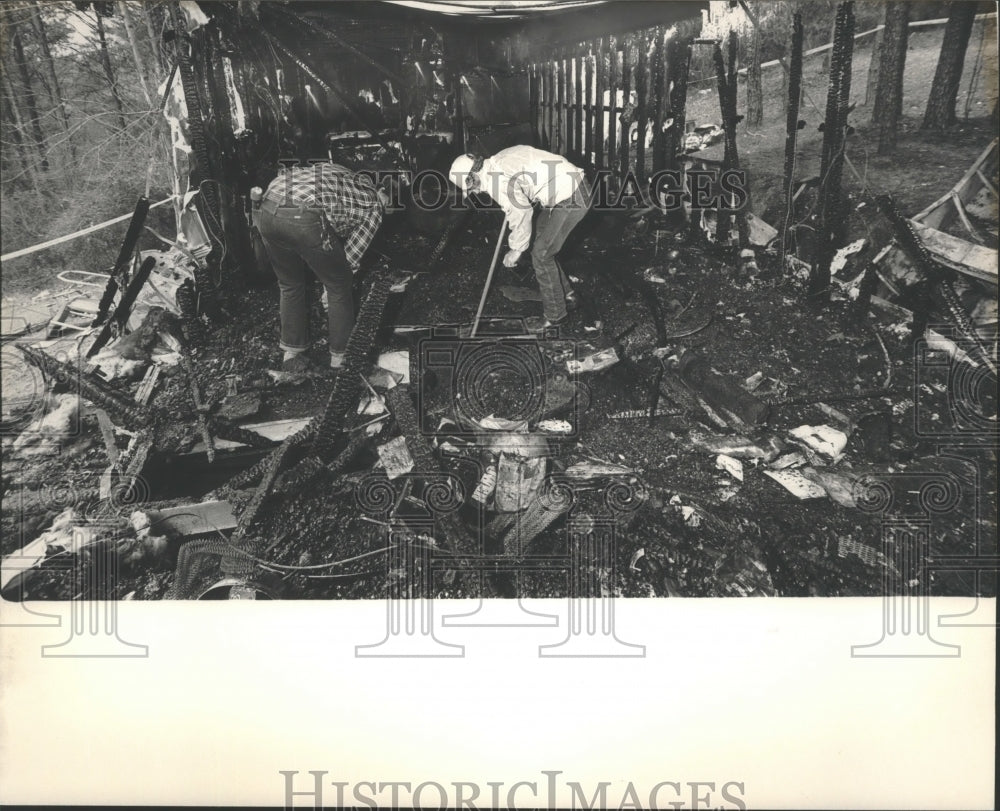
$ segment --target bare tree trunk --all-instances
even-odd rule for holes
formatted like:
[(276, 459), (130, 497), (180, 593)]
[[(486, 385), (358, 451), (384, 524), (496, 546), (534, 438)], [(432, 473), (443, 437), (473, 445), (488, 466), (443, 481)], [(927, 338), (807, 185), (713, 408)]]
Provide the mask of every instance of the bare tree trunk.
[(109, 54), (103, 21), (101, 14), (95, 8), (95, 15), (97, 23), (97, 29), (100, 45), (100, 50), (102, 66), (117, 110), (120, 130), (125, 130), (127, 125), (124, 114), (124, 106), (118, 90)]
[(159, 36), (157, 36), (153, 18), (153, 11), (154, 5), (152, 0), (141, 3), (142, 15), (146, 26), (146, 30), (158, 70), (157, 75), (157, 79), (166, 72), (166, 66), (161, 49)]
[(23, 89), (25, 102), (30, 120), (31, 132), (41, 158), (40, 165), (43, 172), (48, 170), (47, 148), (41, 128), (36, 98), (32, 87), (20, 33), (16, 25), (11, 24), (14, 49), (14, 58)]
[(123, 0), (118, 0), (117, 7), (122, 18), (123, 22), (136, 66), (137, 74), (144, 97), (149, 107), (152, 107), (153, 102), (145, 76), (145, 68), (142, 60), (133, 28), (129, 16), (127, 5)]
[(749, 53), (747, 72), (747, 121), (746, 126), (748, 130), (760, 128), (763, 122), (763, 95), (761, 69), (761, 60), (760, 35), (757, 25), (752, 24), (750, 32)]
[(879, 133), (878, 154), (887, 154), (893, 151), (897, 142), (899, 122), (902, 111), (903, 79), (908, 41), (910, 6), (908, 2), (887, 2), (886, 7), (885, 27), (880, 48), (878, 74), (878, 81), (872, 113), (872, 124), (877, 125)]
[(884, 36), (884, 29), (876, 31), (874, 35), (867, 79), (864, 103), (864, 106), (874, 102), (878, 81), (882, 48), (882, 44)]
[(34, 165), (34, 158), (25, 140), (27, 134), (18, 104), (7, 71), (0, 67), (0, 79), (2, 79), (2, 90), (5, 103), (2, 106), (13, 126), (11, 131), (12, 139), (17, 145), (24, 172), (30, 187), (33, 187), (38, 197), (42, 200), (42, 195)]
[(923, 129), (943, 130), (955, 123), (957, 119), (955, 110), (958, 91), (963, 70), (966, 51), (973, 27), (976, 10), (976, 4), (967, 0), (958, 0), (949, 4), (949, 15), (944, 34), (941, 50), (922, 125)]
[(43, 63), (48, 75), (53, 106), (58, 110), (61, 124), (66, 135), (68, 144), (73, 161), (76, 162), (76, 150), (71, 136), (69, 120), (64, 100), (62, 96), (62, 89), (55, 70), (41, 9), (38, 2), (34, 0), (33, 5), (35, 13), (32, 17), (32, 24), (43, 54)]
[(835, 36), (836, 23), (835, 19), (836, 15), (837, 4), (833, 2), (827, 4), (827, 13), (832, 13), (834, 16), (834, 20), (831, 24), (830, 34), (828, 42), (831, 44), (831, 48), (824, 52), (823, 61), (823, 71), (829, 74), (833, 50), (832, 46)]

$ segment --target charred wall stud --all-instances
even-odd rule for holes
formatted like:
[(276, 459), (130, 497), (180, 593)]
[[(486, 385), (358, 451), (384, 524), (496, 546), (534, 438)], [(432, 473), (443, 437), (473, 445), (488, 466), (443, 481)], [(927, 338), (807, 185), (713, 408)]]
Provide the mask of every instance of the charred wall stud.
[(782, 192), (783, 206), (783, 218), (781, 230), (781, 257), (783, 263), (787, 248), (787, 234), (793, 218), (794, 174), (797, 136), (799, 121), (799, 104), (801, 96), (802, 65), (804, 32), (801, 12), (796, 12), (793, 17), (793, 24), (790, 65), (788, 73), (788, 92), (786, 112), (786, 129), (783, 188)]
[(818, 239), (818, 253), (810, 275), (808, 291), (811, 298), (825, 295), (830, 285), (830, 267), (836, 248), (835, 242), (848, 214), (842, 195), (841, 181), (844, 163), (851, 82), (855, 22), (853, 2), (841, 3), (837, 12), (831, 62), (821, 161), (820, 229)]

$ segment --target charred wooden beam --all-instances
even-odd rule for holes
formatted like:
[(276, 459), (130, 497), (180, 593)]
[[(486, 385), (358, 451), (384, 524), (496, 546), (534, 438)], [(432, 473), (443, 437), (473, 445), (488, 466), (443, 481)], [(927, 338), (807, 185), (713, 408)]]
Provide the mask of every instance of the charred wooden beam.
[(583, 149), (585, 156), (585, 162), (589, 164), (595, 162), (594, 151), (595, 102), (594, 97), (594, 80), (595, 58), (593, 46), (589, 46), (582, 58), (584, 69), (584, 90), (585, 100), (584, 107), (585, 113), (584, 140)]
[(667, 158), (667, 168), (678, 169), (680, 162), (680, 157), (683, 152), (686, 127), (686, 111), (687, 89), (690, 71), (691, 49), (690, 38), (681, 38), (675, 34), (668, 43), (668, 79), (673, 85), (670, 95), (670, 110), (674, 121), (668, 139)]
[(188, 280), (181, 284), (176, 293), (176, 299), (181, 316), (181, 323), (185, 341), (191, 344), (198, 344), (204, 337), (204, 326), (198, 316), (197, 295), (192, 281)]
[[(597, 41), (594, 58), (596, 63), (595, 88), (596, 112), (594, 140), (595, 160), (596, 168), (601, 169), (605, 166), (605, 118), (607, 109), (604, 101), (606, 89), (608, 42), (606, 35)], [(614, 107), (613, 99), (609, 106)]]
[(618, 105), (617, 98), (619, 83), (619, 78), (621, 74), (618, 49), (619, 37), (613, 36), (608, 39), (607, 53), (608, 59), (608, 84), (609, 106), (607, 121), (607, 155), (606, 164), (609, 169), (615, 170), (618, 165), (617, 139), (618, 121)]
[(581, 130), (584, 123), (583, 94), (585, 80), (583, 74), (584, 58), (578, 53), (572, 56), (570, 60), (572, 66), (570, 74), (570, 78), (572, 85), (572, 134), (568, 141), (568, 152), (579, 155), (583, 150), (583, 142)]
[(667, 101), (666, 92), (667, 75), (666, 64), (666, 30), (660, 26), (655, 33), (655, 45), (653, 55), (653, 96), (654, 104), (653, 127), (653, 139), (652, 143), (653, 155), (652, 167), (654, 173), (664, 169), (666, 165), (665, 151), (666, 141), (663, 130), (666, 118), (666, 105)]
[(189, 390), (196, 414), (199, 430), (206, 447), (206, 455), (209, 463), (215, 462), (215, 450), (214, 441), (209, 428), (207, 416), (207, 407), (203, 402), (189, 353), (183, 346), (180, 355), (180, 362), (188, 381)]
[(109, 278), (98, 307), (98, 311), (92, 323), (95, 327), (103, 323), (107, 316), (114, 298), (120, 288), (121, 282), (130, 264), (145, 222), (150, 206), (149, 199), (143, 196), (138, 200), (115, 262), (110, 271)]
[(848, 0), (838, 8), (832, 52), (821, 163), (820, 226), (817, 257), (812, 266), (808, 290), (810, 296), (820, 296), (828, 290), (830, 283), (830, 268), (836, 249), (837, 234), (847, 215), (842, 197), (842, 177), (851, 81), (855, 20), (852, 1)]
[(148, 411), (109, 387), (105, 383), (86, 371), (54, 358), (38, 350), (22, 345), (16, 345), (27, 361), (39, 369), (48, 377), (68, 386), (82, 397), (107, 412), (121, 425), (130, 430), (137, 430), (150, 422), (150, 415)]
[(331, 457), (342, 432), (345, 418), (349, 410), (356, 405), (361, 392), (363, 375), (366, 370), (369, 354), (375, 342), (391, 286), (391, 279), (388, 273), (381, 272), (376, 278), (360, 310), (345, 349), (345, 358), (323, 412), (318, 421), (313, 449), (323, 459)]
[(801, 11), (796, 11), (793, 17), (793, 24), (790, 66), (788, 76), (788, 88), (784, 166), (783, 205), (782, 241), (781, 256), (783, 262), (786, 252), (787, 233), (792, 221), (794, 208), (793, 197), (794, 170), (801, 94), (802, 66), (804, 34)]
[[(721, 46), (717, 44), (713, 50), (713, 57), (716, 70), (722, 120), (725, 137), (724, 162), (724, 171), (737, 171), (740, 167), (737, 145), (737, 81), (736, 76), (737, 36), (735, 31), (730, 31), (728, 43), (728, 67), (724, 61)], [(717, 239), (720, 245), (727, 243), (730, 229), (730, 212), (721, 204), (718, 212)], [(749, 233), (745, 210), (741, 208), (735, 214), (739, 235), (740, 246), (746, 248), (749, 244)]]
[(149, 256), (143, 262), (129, 283), (123, 295), (112, 316), (106, 320), (97, 337), (86, 354), (88, 358), (94, 355), (107, 344), (111, 337), (113, 325), (117, 325), (119, 330), (124, 328), (137, 298), (156, 264), (155, 256)]
[(648, 101), (649, 91), (649, 74), (648, 37), (643, 33), (636, 37), (637, 53), (638, 61), (636, 71), (636, 111), (637, 131), (636, 154), (636, 176), (641, 188), (646, 178), (645, 153), (645, 136), (647, 127), (649, 107)]
[(749, 425), (756, 425), (766, 421), (769, 411), (768, 405), (745, 390), (740, 385), (715, 371), (708, 360), (698, 353), (690, 350), (682, 356), (679, 369), (681, 378), (689, 385), (698, 391), (713, 408), (727, 410)]
[(532, 129), (532, 144), (538, 148), (541, 144), (541, 131), (539, 97), (539, 85), (538, 68), (537, 64), (533, 63), (529, 66), (528, 76), (529, 80), (528, 99), (529, 119)]
[(218, 438), (240, 443), (252, 448), (261, 449), (267, 449), (275, 447), (275, 442), (255, 432), (235, 424), (228, 420), (220, 417), (211, 417), (209, 421), (208, 428), (213, 435)]
[(619, 174), (624, 178), (629, 171), (630, 157), (630, 134), (631, 114), (625, 112), (631, 110), (632, 106), (630, 101), (632, 69), (633, 62), (631, 53), (633, 45), (633, 35), (625, 35), (622, 39), (622, 54), (621, 79), (623, 100), (622, 111), (620, 115), (621, 129), (621, 135), (619, 147)]
[[(331, 456), (341, 436), (347, 413), (357, 402), (360, 395), (362, 375), (377, 334), (391, 285), (389, 273), (379, 273), (359, 312), (345, 351), (345, 359), (323, 413), (298, 432), (285, 440), (271, 455), (253, 468), (253, 475), (260, 475), (260, 481), (253, 496), (241, 515), (234, 539), (242, 542), (254, 522), (274, 483), (293, 450), (312, 440), (311, 452), (321, 460)], [(240, 477), (236, 477), (226, 485), (233, 486)], [(248, 477), (249, 470), (241, 476)]]

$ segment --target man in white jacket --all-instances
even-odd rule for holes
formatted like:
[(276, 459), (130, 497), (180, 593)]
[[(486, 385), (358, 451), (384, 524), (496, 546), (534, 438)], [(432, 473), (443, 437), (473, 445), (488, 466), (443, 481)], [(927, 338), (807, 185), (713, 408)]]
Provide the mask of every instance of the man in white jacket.
[(466, 193), (479, 191), (488, 194), (503, 210), (510, 228), (509, 249), (503, 260), (506, 267), (514, 267), (531, 242), (533, 209), (537, 205), (541, 209), (531, 250), (531, 258), (542, 299), (544, 318), (529, 320), (529, 327), (538, 331), (562, 322), (576, 301), (570, 282), (555, 258), (570, 233), (588, 212), (590, 189), (582, 171), (561, 156), (526, 145), (518, 145), (503, 150), (488, 158), (470, 154), (459, 156), (451, 165), (450, 180)]

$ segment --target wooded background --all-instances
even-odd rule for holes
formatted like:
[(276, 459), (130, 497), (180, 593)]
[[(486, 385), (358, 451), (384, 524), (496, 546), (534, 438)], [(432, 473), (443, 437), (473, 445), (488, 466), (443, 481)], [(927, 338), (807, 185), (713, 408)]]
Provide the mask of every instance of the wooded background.
[[(169, 0), (142, 2), (44, 2), (21, 0), (0, 5), (0, 46), (2, 57), (0, 108), (0, 180), (3, 250), (7, 252), (58, 237), (131, 210), (140, 194), (159, 200), (172, 192), (167, 128), (161, 116), (159, 87), (170, 71), (174, 48), (163, 36), (170, 33)], [(866, 39), (877, 51), (868, 76), (870, 121), (878, 130), (879, 152), (893, 152), (902, 109), (902, 77), (906, 67), (908, 25), (920, 20), (947, 17), (939, 61), (934, 75), (925, 77), (932, 87), (921, 126), (928, 129), (943, 130), (957, 122), (956, 98), (976, 13), (995, 11), (994, 3), (960, 2), (857, 2), (855, 6), (858, 33), (885, 23), (885, 30)], [(802, 9), (805, 50), (830, 43), (836, 0), (752, 0), (747, 5), (759, 25), (749, 25), (743, 8), (714, 3), (710, 23), (732, 23), (740, 35), (739, 67), (748, 69), (741, 88), (740, 110), (748, 127), (760, 126), (763, 108), (759, 64), (788, 56), (794, 11)], [(4, 291), (66, 269), (101, 271), (109, 266), (126, 225), (122, 225), (19, 259), (5, 270)], [(691, 88), (712, 87), (715, 75), (708, 49), (694, 49), (689, 75)], [(173, 230), (170, 209), (153, 211), (150, 224), (170, 236)]]

